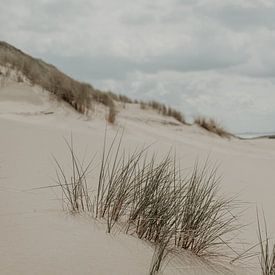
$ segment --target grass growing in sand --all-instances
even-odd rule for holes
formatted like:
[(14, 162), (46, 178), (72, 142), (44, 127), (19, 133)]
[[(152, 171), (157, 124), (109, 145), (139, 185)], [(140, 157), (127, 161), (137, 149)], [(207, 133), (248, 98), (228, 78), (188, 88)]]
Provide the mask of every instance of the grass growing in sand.
[(233, 135), (227, 131), (213, 119), (209, 118), (201, 117), (202, 116), (195, 118), (194, 123), (204, 129), (221, 137), (224, 137), (229, 138)]
[(185, 118), (183, 114), (179, 111), (177, 111), (177, 110), (157, 101), (153, 100), (154, 101), (150, 101), (146, 102), (142, 101), (139, 102), (140, 106), (141, 109), (144, 110), (148, 108), (152, 109), (156, 111), (163, 116), (172, 117), (182, 124), (186, 124)]
[(69, 211), (73, 213), (88, 212), (95, 218), (106, 221), (107, 232), (111, 233), (114, 226), (119, 226), (125, 233), (130, 234), (155, 245), (156, 249), (152, 261), (150, 275), (160, 270), (162, 262), (170, 251), (183, 249), (192, 251), (196, 256), (219, 256), (222, 248), (230, 246), (229, 235), (240, 228), (237, 222), (237, 216), (232, 214), (236, 206), (233, 199), (227, 199), (219, 195), (219, 181), (216, 168), (212, 168), (207, 162), (201, 167), (197, 162), (194, 166), (193, 171), (189, 174), (183, 172), (177, 164), (174, 156), (169, 153), (160, 160), (154, 153), (150, 155), (149, 149), (145, 148), (128, 153), (122, 150), (122, 137), (116, 137), (108, 148), (105, 139), (98, 182), (95, 192), (89, 192), (87, 176), (91, 166), (92, 160), (85, 166), (78, 160), (72, 143), (67, 142), (72, 164), (71, 176), (66, 176), (61, 164), (56, 159), (57, 171), (57, 181), (62, 191), (64, 201)]
[(257, 211), (258, 232), (258, 236), (260, 247), (260, 264), (262, 272), (262, 275), (274, 275), (275, 273), (275, 242), (271, 243), (270, 239), (268, 236), (267, 226), (266, 221), (264, 215), (263, 216), (263, 220), (264, 224), (262, 228), (259, 216)]
[[(113, 112), (115, 104), (114, 101), (113, 94), (95, 89), (92, 85), (75, 80), (60, 71), (54, 66), (45, 62), (40, 59), (33, 58), (7, 43), (0, 41), (0, 65), (7, 67), (9, 72), (10, 68), (18, 72), (18, 77), (25, 76), (30, 81), (32, 85), (38, 85), (53, 94), (59, 99), (63, 100), (71, 105), (74, 109), (83, 114), (89, 112), (91, 106), (94, 102), (101, 103), (109, 108), (109, 113), (111, 113), (112, 119), (107, 119), (110, 123), (114, 123), (116, 113)], [(118, 99), (125, 100), (125, 97), (118, 97)]]

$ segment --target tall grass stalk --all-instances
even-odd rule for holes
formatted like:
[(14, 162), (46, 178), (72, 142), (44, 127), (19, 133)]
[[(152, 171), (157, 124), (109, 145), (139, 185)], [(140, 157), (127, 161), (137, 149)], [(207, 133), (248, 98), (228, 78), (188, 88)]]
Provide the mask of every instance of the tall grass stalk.
[(54, 159), (56, 166), (56, 181), (59, 187), (61, 188), (63, 196), (63, 201), (67, 207), (68, 210), (73, 213), (86, 212), (92, 212), (92, 201), (90, 196), (86, 177), (93, 162), (94, 158), (85, 166), (80, 162), (76, 155), (73, 145), (72, 138), (70, 144), (66, 139), (65, 141), (70, 154), (71, 160), (71, 168), (72, 174), (69, 178), (66, 174), (63, 168), (56, 158)]
[(258, 235), (258, 237), (260, 245), (260, 264), (262, 272), (263, 275), (274, 275), (275, 273), (275, 243), (271, 244), (268, 235), (266, 220), (263, 214), (264, 226), (263, 231), (262, 229), (260, 219), (257, 211), (258, 234)]
[(169, 246), (172, 235), (170, 231), (170, 235), (168, 229), (168, 234), (164, 234), (161, 239), (159, 243), (155, 246), (154, 253), (151, 262), (149, 273), (149, 275), (154, 275), (158, 273), (162, 268), (164, 261), (170, 252), (170, 248), (171, 249)]

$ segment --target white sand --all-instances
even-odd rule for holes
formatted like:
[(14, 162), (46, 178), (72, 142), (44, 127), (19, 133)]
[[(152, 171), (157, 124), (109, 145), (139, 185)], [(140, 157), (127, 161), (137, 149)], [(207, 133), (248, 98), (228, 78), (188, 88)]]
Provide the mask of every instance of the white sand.
[[(60, 195), (59, 190), (49, 189), (30, 190), (34, 188), (54, 184), (54, 166), (51, 153), (66, 165), (69, 159), (63, 137), (69, 138), (72, 132), (79, 156), (90, 156), (96, 152), (100, 155), (103, 141), (105, 124), (103, 107), (95, 107), (101, 115), (94, 115), (88, 120), (63, 103), (59, 103), (49, 99), (49, 95), (38, 87), (31, 87), (27, 84), (10, 81), (0, 88), (0, 218), (0, 274), (115, 274), (119, 275), (130, 274), (148, 274), (153, 249), (148, 244), (131, 236), (119, 233), (109, 235), (105, 233), (105, 225), (84, 216), (71, 216), (62, 210), (61, 202), (57, 199)], [(240, 236), (243, 240), (255, 243), (257, 239), (256, 214), (255, 205), (264, 208), (271, 235), (275, 236), (274, 202), (275, 186), (275, 140), (263, 140), (243, 141), (235, 139), (227, 140), (212, 135), (194, 126), (176, 126), (173, 119), (163, 117), (151, 111), (141, 111), (137, 105), (127, 105), (125, 109), (121, 108), (117, 124), (125, 127), (124, 146), (130, 150), (138, 145), (153, 144), (151, 150), (164, 153), (173, 148), (183, 167), (190, 168), (197, 158), (204, 160), (210, 153), (210, 159), (220, 164), (219, 172), (222, 176), (222, 192), (227, 195), (238, 194), (241, 200), (250, 203), (250, 207), (241, 219), (241, 223), (251, 223)], [(183, 262), (171, 261), (163, 271), (163, 274), (232, 274), (217, 266), (215, 271), (189, 254), (182, 256)], [(231, 267), (235, 274), (259, 274), (258, 269), (251, 268)], [(109, 137), (113, 138), (118, 126), (109, 128)], [(256, 257), (253, 264), (259, 264)]]

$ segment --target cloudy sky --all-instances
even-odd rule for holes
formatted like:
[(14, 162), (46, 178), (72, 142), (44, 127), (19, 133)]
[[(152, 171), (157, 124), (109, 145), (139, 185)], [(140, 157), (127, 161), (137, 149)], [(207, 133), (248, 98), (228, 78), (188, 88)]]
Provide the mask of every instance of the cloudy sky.
[(77, 79), (89, 82), (99, 88), (125, 94), (133, 98), (142, 99), (154, 99), (173, 106), (184, 112), (188, 118), (200, 114), (214, 117), (233, 132), (260, 131), (275, 131), (275, 0), (133, 0), (0, 0), (0, 39), (8, 42), (30, 54), (50, 62)]

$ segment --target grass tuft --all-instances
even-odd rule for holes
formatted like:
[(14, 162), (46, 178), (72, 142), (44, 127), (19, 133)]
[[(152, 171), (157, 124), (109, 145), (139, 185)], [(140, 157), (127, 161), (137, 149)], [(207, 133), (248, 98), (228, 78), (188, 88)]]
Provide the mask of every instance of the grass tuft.
[(212, 118), (198, 117), (196, 119), (195, 117), (194, 123), (201, 127), (202, 128), (210, 132), (220, 136), (223, 137), (229, 138), (233, 135), (227, 131), (213, 119)]
[(117, 111), (116, 110), (115, 105), (111, 105), (109, 108), (108, 117), (107, 115), (107, 120), (110, 124), (114, 124), (116, 120)]
[(105, 138), (95, 198), (89, 191), (86, 176), (91, 165), (92, 161), (85, 166), (80, 163), (75, 153), (73, 144), (66, 142), (71, 156), (72, 168), (72, 174), (68, 179), (57, 160), (57, 182), (61, 189), (68, 208), (72, 213), (89, 212), (95, 217), (106, 221), (107, 232), (111, 233), (115, 225), (119, 225), (127, 233), (154, 244), (156, 248), (152, 262), (150, 274), (155, 274), (161, 267), (163, 260), (172, 249), (183, 249), (192, 251), (197, 256), (215, 256), (220, 255), (220, 248), (230, 247), (230, 238), (232, 233), (239, 229), (237, 222), (237, 216), (232, 214), (235, 208), (233, 199), (225, 199), (219, 195), (219, 180), (216, 167), (212, 168), (207, 162), (201, 167), (196, 163), (191, 174), (183, 173), (175, 161), (175, 157), (168, 154), (161, 160), (154, 154), (149, 157), (148, 148), (137, 150), (127, 154), (122, 148), (122, 136), (117, 135), (108, 147)]
[(268, 236), (267, 227), (265, 217), (263, 217), (264, 221), (264, 229), (262, 230), (260, 219), (257, 211), (258, 232), (258, 237), (260, 245), (260, 264), (262, 272), (262, 275), (274, 275), (275, 273), (275, 243), (271, 244), (270, 245), (270, 240)]
[(71, 142), (65, 141), (70, 154), (71, 162), (71, 167), (72, 175), (69, 177), (67, 177), (60, 163), (54, 158), (56, 166), (56, 182), (62, 191), (63, 197), (63, 202), (71, 213), (92, 212), (92, 201), (89, 192), (87, 181), (87, 175), (91, 166), (93, 159), (85, 166), (79, 160), (76, 155), (73, 145), (72, 138)]
[(140, 104), (140, 108), (142, 109), (146, 109), (146, 107), (152, 108), (154, 110), (165, 116), (172, 117), (176, 119), (178, 121), (183, 124), (186, 124), (186, 122), (183, 114), (175, 109), (174, 109), (156, 101), (152, 101), (146, 102), (141, 101)]

